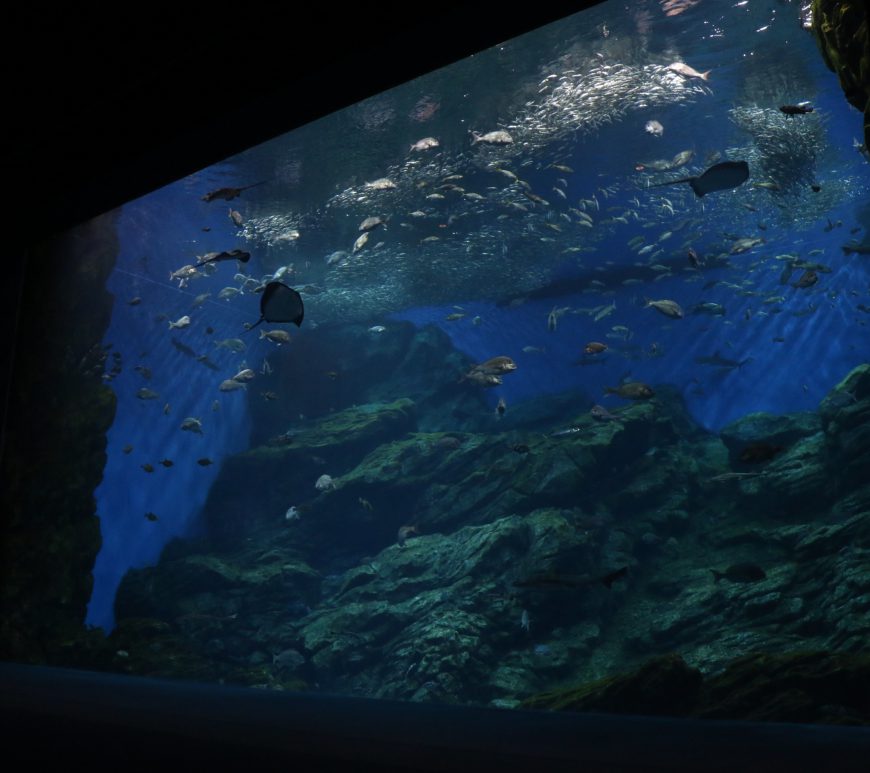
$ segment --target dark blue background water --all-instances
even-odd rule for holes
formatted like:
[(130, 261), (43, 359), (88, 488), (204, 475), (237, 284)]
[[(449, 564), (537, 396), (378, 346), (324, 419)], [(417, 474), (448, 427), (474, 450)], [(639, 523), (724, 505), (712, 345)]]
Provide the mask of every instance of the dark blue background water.
[[(816, 222), (793, 224), (770, 204), (753, 214), (737, 208), (735, 194), (715, 194), (701, 202), (673, 189), (673, 200), (683, 202), (672, 222), (688, 216), (701, 217), (703, 233), (693, 244), (701, 255), (722, 244), (721, 230), (756, 235), (758, 221), (767, 220), (766, 244), (731, 258), (732, 268), (708, 270), (700, 282), (688, 283), (682, 270), (656, 283), (620, 288), (612, 295), (587, 294), (530, 300), (515, 308), (476, 299), (474, 286), (453, 300), (468, 313), (461, 321), (445, 322), (453, 307), (407, 308), (391, 317), (443, 328), (457, 347), (477, 362), (502, 353), (514, 357), (520, 368), (489, 394), (493, 403), (502, 395), (510, 407), (537, 395), (576, 390), (578, 414), (595, 400), (614, 407), (621, 399), (601, 394), (625, 377), (678, 387), (696, 421), (713, 432), (748, 412), (814, 410), (827, 391), (868, 354), (866, 317), (857, 304), (870, 304), (867, 256), (844, 256), (840, 248), (857, 222), (855, 201), (819, 213)], [(117, 585), (128, 568), (155, 562), (169, 538), (195, 533), (198, 514), (223, 459), (248, 447), (250, 425), (244, 392), (220, 393), (216, 386), (244, 366), (259, 368), (263, 358), (294, 357), (292, 345), (279, 348), (244, 334), (249, 349), (241, 355), (215, 347), (214, 340), (241, 336), (243, 322), (257, 319), (259, 296), (248, 295), (228, 303), (215, 299), (220, 288), (234, 284), (235, 263), (219, 264), (217, 274), (180, 290), (167, 278), (170, 271), (194, 260), (194, 254), (240, 246), (223, 201), (207, 205), (198, 198), (209, 188), (257, 180), (267, 157), (280, 164), (282, 141), (276, 141), (245, 168), (244, 161), (172, 185), (124, 208), (117, 223), (122, 249), (110, 286), (117, 302), (106, 341), (124, 354), (125, 371), (112, 383), (118, 397), (117, 418), (109, 433), (108, 462), (97, 496), (104, 545), (94, 569), (95, 583), (87, 622), (108, 629), (114, 624), (112, 606)], [(681, 43), (697, 45), (696, 68), (718, 67), (708, 102), (636, 113), (578, 141), (569, 164), (578, 171), (569, 179), (569, 201), (588, 195), (596, 186), (619, 182), (622, 192), (601, 204), (631, 206), (630, 198), (650, 195), (633, 188), (633, 163), (696, 148), (698, 154), (747, 142), (749, 138), (726, 119), (726, 110), (740, 99), (728, 73), (746, 55), (743, 43), (730, 50), (721, 42), (716, 56), (699, 39)], [(861, 126), (856, 112), (845, 104), (835, 78), (822, 64), (809, 37), (796, 31), (793, 46), (815, 80), (814, 104), (826, 120), (827, 137), (838, 163), (815, 171), (823, 186), (826, 175), (847, 167), (862, 192), (870, 187), (870, 168), (850, 147)], [(608, 277), (593, 270), (608, 260), (626, 266), (638, 259), (625, 243), (640, 233), (651, 243), (669, 226), (666, 218), (657, 227), (623, 226), (581, 258), (590, 279)], [(792, 252), (805, 258), (813, 248), (825, 251), (814, 259), (833, 268), (810, 291), (780, 285), (777, 254)], [(785, 296), (780, 313), (760, 316), (762, 297), (743, 297), (723, 286), (701, 289), (711, 279), (735, 280), (741, 269), (764, 256), (768, 265), (752, 274), (754, 291)], [(692, 316), (672, 321), (642, 306), (642, 296), (673, 299), (687, 310), (696, 303), (717, 302), (727, 307), (726, 317)], [(637, 360), (609, 352), (601, 365), (577, 367), (584, 344), (592, 339), (607, 342), (614, 349), (636, 346)], [(548, 331), (547, 316), (552, 307), (591, 307), (616, 301), (616, 312), (595, 323), (589, 315), (563, 315), (555, 332)], [(347, 249), (348, 233), (343, 233), (317, 255), (288, 249), (286, 260), (321, 262), (330, 249)], [(698, 365), (694, 358), (718, 353), (732, 360), (752, 359), (740, 369), (723, 370)], [(221, 370), (214, 372), (171, 346), (172, 337), (211, 359)], [(173, 320), (190, 313), (192, 327), (170, 333), (159, 313)], [(628, 344), (605, 337), (613, 325), (625, 325), (634, 332)], [(652, 138), (641, 129), (652, 116), (666, 125), (665, 137)], [(185, 417), (202, 418), (203, 436), (179, 430)], [(253, 192), (232, 204), (246, 215), (257, 202)], [(141, 401), (134, 395), (144, 385), (160, 393), (158, 400)], [(203, 291), (213, 294), (201, 309), (191, 309), (192, 298)], [(689, 228), (663, 243), (669, 253), (677, 249)], [(264, 272), (256, 263), (264, 256), (255, 250), (250, 266), (255, 277)], [(152, 369), (150, 382), (132, 369), (138, 363)], [(794, 316), (812, 302), (818, 307), (812, 315)], [(844, 225), (829, 232), (822, 230), (829, 219)], [(686, 30), (700, 27), (699, 17), (688, 18)], [(527, 345), (544, 349), (543, 353), (522, 353)], [(215, 461), (209, 468), (196, 463), (204, 456)], [(548, 178), (528, 173), (533, 186)], [(175, 463), (168, 470), (157, 463), (166, 457)], [(136, 295), (143, 299), (138, 306), (125, 303)], [(155, 466), (153, 474), (140, 469), (146, 462)], [(145, 512), (155, 513), (160, 520), (147, 521)], [(654, 343), (661, 356), (647, 356)], [(129, 443), (134, 449), (128, 456), (120, 450)], [(758, 191), (751, 201), (765, 201)]]

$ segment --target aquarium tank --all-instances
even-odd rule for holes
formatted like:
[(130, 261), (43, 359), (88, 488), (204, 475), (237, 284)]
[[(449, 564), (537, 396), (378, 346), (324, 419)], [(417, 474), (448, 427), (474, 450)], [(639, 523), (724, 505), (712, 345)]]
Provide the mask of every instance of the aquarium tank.
[(5, 429), (3, 493), (10, 514), (4, 539), (2, 654), (4, 660), (285, 691), (469, 705), (808, 722), (866, 723), (870, 717), (870, 344), (870, 172), (865, 125), (867, 26), (862, 3), (651, 1), (606, 2), (328, 115), (78, 226), (45, 261), (53, 270), (22, 297), (15, 371)]

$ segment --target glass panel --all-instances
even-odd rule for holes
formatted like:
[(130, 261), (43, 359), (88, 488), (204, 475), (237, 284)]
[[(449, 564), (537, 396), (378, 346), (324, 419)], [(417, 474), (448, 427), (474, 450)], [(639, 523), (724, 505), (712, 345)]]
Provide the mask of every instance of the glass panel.
[[(867, 339), (868, 173), (860, 125), (793, 3), (671, 1), (604, 4), (340, 111), (124, 206), (69, 235), (66, 266), (24, 299), (50, 311), (33, 335), (50, 340), (67, 381), (52, 382), (34, 351), (21, 344), (4, 464), (15, 509), (11, 533), (27, 535), (28, 513), (54, 518), (58, 529), (14, 542), (7, 599), (26, 598), (25, 584), (45, 583), (46, 607), (19, 606), (6, 623), (8, 658), (129, 673), (408, 700), (815, 721), (851, 721), (861, 714), (845, 691), (821, 697), (808, 682), (792, 703), (760, 686), (833, 671), (847, 682), (860, 664), (870, 626), (867, 564), (870, 385)], [(62, 411), (64, 432), (41, 460), (24, 421), (39, 416), (50, 433)]]

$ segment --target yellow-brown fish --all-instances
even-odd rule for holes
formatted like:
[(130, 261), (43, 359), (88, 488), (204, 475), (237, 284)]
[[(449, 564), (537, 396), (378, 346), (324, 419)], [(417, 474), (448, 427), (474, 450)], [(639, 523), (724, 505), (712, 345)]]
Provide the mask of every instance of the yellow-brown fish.
[(490, 375), (500, 375), (517, 370), (517, 365), (510, 357), (504, 356), (497, 356), (473, 367), (472, 370)]
[(627, 382), (615, 387), (605, 387), (605, 394), (615, 394), (626, 399), (639, 400), (652, 398), (655, 394), (652, 388), (642, 382)]
[(586, 344), (584, 348), (584, 353), (591, 355), (602, 353), (608, 349), (607, 345), (603, 343), (593, 341)]

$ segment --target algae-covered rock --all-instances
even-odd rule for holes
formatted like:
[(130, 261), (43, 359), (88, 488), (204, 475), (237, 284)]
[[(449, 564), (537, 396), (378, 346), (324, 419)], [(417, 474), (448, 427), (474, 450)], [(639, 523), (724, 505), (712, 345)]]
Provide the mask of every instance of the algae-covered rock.
[(238, 555), (233, 558), (209, 554), (192, 554), (163, 563), (159, 566), (130, 570), (123, 579), (116, 597), (115, 608), (118, 619), (144, 617), (173, 621), (190, 613), (219, 618), (232, 614), (225, 599), (250, 597), (260, 604), (268, 603), (270, 599), (280, 599), (283, 604), (298, 598), (314, 603), (318, 595), (320, 576), (316, 571), (290, 553), (272, 551), (245, 556)]
[(808, 412), (782, 415), (777, 415), (761, 412), (746, 415), (726, 426), (720, 432), (720, 437), (728, 450), (733, 464), (739, 464), (741, 454), (751, 445), (761, 443), (787, 448), (800, 440), (821, 431), (821, 423), (817, 414)]
[(812, 0), (813, 30), (824, 60), (828, 67), (837, 74), (845, 97), (855, 107), (864, 114), (864, 147), (870, 147), (870, 12), (864, 0)]
[(531, 697), (523, 701), (522, 708), (557, 710), (590, 711), (667, 716), (684, 716), (695, 706), (702, 681), (701, 672), (688, 666), (679, 655), (669, 654), (650, 660), (631, 672), (605, 678), (586, 685), (554, 691)]
[(869, 724), (870, 717), (870, 656), (863, 654), (812, 652), (772, 654), (758, 652), (733, 660), (719, 675), (706, 677), (699, 671), (688, 666), (680, 656), (672, 654), (651, 659), (635, 670), (579, 686), (556, 690), (531, 697), (521, 703), (523, 708), (698, 717), (750, 721), (819, 722), (835, 724)]
[(828, 443), (828, 448), (831, 459), (831, 467), (840, 483), (851, 487), (866, 482), (870, 461), (870, 365), (865, 364), (854, 369), (823, 400), (819, 409)]
[[(400, 399), (393, 402), (355, 406), (304, 425), (292, 434), (290, 445), (263, 445), (225, 460), (220, 476), (210, 491), (204, 510), (204, 516), (209, 536), (218, 544), (232, 545), (239, 536), (282, 521), (289, 507), (328, 497), (342, 486), (341, 477), (355, 461), (373, 449), (414, 429), (415, 407), (411, 400)], [(329, 475), (336, 485), (318, 488), (316, 484), (322, 475)]]
[(821, 722), (835, 724), (870, 724), (870, 655), (822, 652), (776, 654), (758, 653), (735, 660), (719, 675), (705, 680), (694, 713), (699, 717), (758, 721)]

